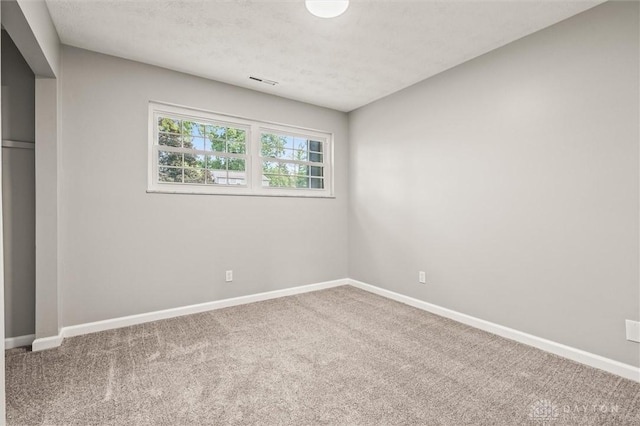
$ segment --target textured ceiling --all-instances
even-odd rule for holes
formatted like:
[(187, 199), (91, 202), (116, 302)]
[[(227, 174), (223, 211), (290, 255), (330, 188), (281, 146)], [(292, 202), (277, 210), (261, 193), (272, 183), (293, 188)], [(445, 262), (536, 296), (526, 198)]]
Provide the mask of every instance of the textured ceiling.
[[(52, 18), (63, 43), (103, 53), (147, 63), (343, 111), (352, 110), (599, 4), (603, 0), (587, 1), (540, 0), (534, 1), (512, 0), (488, 1), (480, 0), (364, 1), (353, 0), (345, 15), (332, 19), (316, 18), (306, 11), (303, 1), (129, 0), (47, 0)], [(249, 79), (250, 75), (278, 81), (279, 85), (269, 86)]]

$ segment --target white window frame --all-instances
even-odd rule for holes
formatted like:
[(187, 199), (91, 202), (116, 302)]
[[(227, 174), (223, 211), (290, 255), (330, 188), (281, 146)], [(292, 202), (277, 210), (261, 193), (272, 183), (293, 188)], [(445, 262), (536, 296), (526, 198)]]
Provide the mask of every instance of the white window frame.
[[(149, 102), (148, 177), (147, 192), (191, 194), (263, 196), (296, 197), (333, 198), (333, 137), (332, 133), (275, 123), (249, 119), (158, 102)], [(246, 185), (227, 185), (168, 183), (159, 181), (158, 172), (158, 151), (165, 149), (164, 145), (158, 145), (158, 129), (157, 116), (165, 116), (202, 122), (210, 122), (245, 129), (247, 133), (246, 144)], [(261, 154), (261, 132), (272, 132), (311, 139), (323, 143), (323, 163), (324, 189), (302, 188), (262, 187), (263, 158)], [(194, 151), (195, 154), (208, 155), (217, 155), (211, 151)]]

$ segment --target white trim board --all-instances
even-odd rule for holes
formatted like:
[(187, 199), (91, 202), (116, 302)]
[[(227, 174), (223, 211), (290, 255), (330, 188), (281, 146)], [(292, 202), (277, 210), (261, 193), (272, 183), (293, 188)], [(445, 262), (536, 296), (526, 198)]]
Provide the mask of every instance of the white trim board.
[(35, 334), (29, 334), (31, 335), (26, 335), (13, 337), (5, 338), (4, 342), (5, 344), (5, 350), (24, 346), (28, 346), (32, 344), (35, 338)]
[(32, 351), (36, 352), (38, 351), (55, 348), (61, 345), (63, 340), (63, 334), (58, 334), (60, 335), (41, 338), (37, 338), (33, 341), (32, 346)]
[(64, 338), (82, 335), (140, 324), (165, 319), (209, 311), (288, 296), (341, 286), (349, 284), (346, 279), (341, 279), (290, 288), (225, 299), (163, 310), (82, 324), (71, 326), (63, 327), (58, 336), (37, 339), (33, 342), (32, 350), (37, 351), (54, 348), (61, 345)]
[(640, 383), (640, 368), (555, 342), (526, 333), (481, 319), (436, 305), (391, 291), (352, 279), (348, 279), (349, 285), (414, 307), (468, 325), (542, 350), (588, 366), (596, 368)]

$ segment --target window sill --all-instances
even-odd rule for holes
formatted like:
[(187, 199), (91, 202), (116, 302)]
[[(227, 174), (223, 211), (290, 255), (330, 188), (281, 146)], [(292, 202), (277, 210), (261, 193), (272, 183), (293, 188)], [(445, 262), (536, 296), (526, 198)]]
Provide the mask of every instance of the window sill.
[(210, 192), (188, 191), (182, 190), (160, 189), (147, 189), (146, 192), (150, 194), (168, 194), (191, 195), (218, 196), (247, 197), (272, 197), (295, 198), (308, 198), (331, 199), (335, 199), (336, 195), (326, 195), (324, 194), (320, 195), (305, 193), (291, 193), (275, 192), (270, 194), (266, 192), (256, 193), (246, 192), (248, 193), (222, 192), (216, 192), (214, 193)]

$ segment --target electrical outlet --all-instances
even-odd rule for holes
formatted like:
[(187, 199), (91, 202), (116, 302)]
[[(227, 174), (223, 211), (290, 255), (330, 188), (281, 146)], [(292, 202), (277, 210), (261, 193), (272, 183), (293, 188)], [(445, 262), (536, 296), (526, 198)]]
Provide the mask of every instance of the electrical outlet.
[(626, 339), (630, 341), (636, 342), (640, 342), (640, 322), (636, 321), (628, 320), (626, 320)]
[(419, 283), (425, 284), (426, 282), (426, 275), (424, 271), (419, 271)]
[(225, 278), (226, 282), (232, 282), (233, 280), (233, 271), (231, 270), (227, 270), (226, 273)]

